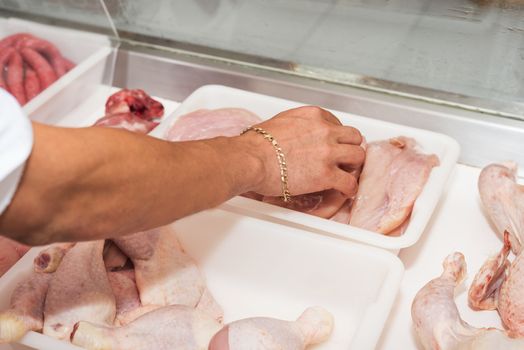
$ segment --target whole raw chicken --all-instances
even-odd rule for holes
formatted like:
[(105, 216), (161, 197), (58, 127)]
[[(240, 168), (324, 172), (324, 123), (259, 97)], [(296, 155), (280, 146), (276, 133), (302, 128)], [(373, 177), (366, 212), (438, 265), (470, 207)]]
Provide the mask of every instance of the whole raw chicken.
[(464, 257), (461, 253), (453, 253), (446, 258), (443, 263), (444, 270), (441, 276), (430, 281), (418, 292), (412, 304), (411, 312), (416, 333), (424, 349), (429, 350), (496, 350), (500, 349), (511, 350), (524, 349), (524, 339), (512, 339), (503, 331), (493, 328), (475, 328), (462, 320), (454, 300), (454, 290), (462, 281), (466, 273), (466, 265)]
[[(487, 260), (475, 277), (469, 291), (469, 304), (476, 309), (497, 310), (510, 336), (515, 337), (524, 337), (524, 255), (522, 251), (522, 244), (524, 237), (524, 186), (516, 184), (516, 175), (517, 167), (515, 163), (507, 163), (505, 164), (492, 164), (483, 169), (479, 178), (479, 191), (483, 206), (493, 223), (499, 235), (504, 235), (504, 245), (499, 254)], [(511, 264), (507, 258), (511, 248), (517, 256)]]

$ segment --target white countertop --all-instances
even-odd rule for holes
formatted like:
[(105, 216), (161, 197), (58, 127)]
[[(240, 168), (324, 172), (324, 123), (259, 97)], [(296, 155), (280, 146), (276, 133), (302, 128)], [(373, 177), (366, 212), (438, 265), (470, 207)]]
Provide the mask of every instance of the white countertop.
[(405, 273), (397, 299), (378, 345), (376, 349), (385, 350), (396, 349), (409, 350), (421, 349), (417, 342), (412, 326), (411, 315), (411, 304), (416, 293), (430, 280), (441, 274), (442, 270), (442, 262), (447, 255), (456, 251), (462, 252), (466, 259), (468, 271), (467, 277), (462, 286), (457, 289), (456, 297), (457, 305), (464, 320), (474, 326), (481, 327), (501, 327), (499, 316), (495, 311), (475, 312), (467, 306), (467, 292), (472, 280), (486, 258), (498, 252), (503, 245), (490, 226), (482, 210), (477, 188), (477, 180), (481, 169), (461, 165), (457, 165), (439, 205), (421, 239), (415, 246), (401, 250), (399, 256), (405, 266)]

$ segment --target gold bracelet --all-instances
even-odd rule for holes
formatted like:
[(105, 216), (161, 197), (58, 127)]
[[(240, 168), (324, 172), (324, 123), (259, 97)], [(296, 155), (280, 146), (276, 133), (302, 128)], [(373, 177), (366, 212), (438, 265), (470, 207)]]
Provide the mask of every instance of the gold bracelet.
[(276, 152), (277, 156), (278, 163), (280, 168), (280, 176), (282, 187), (282, 198), (284, 202), (291, 202), (291, 195), (288, 189), (288, 178), (287, 167), (285, 157), (282, 151), (275, 138), (271, 134), (264, 130), (258, 127), (249, 127), (242, 131), (241, 135), (251, 130), (261, 135), (272, 144)]

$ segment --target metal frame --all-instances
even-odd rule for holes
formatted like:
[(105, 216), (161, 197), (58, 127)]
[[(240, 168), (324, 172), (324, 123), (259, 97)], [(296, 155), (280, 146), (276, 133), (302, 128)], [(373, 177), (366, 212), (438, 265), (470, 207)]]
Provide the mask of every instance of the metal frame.
[(141, 87), (154, 95), (180, 101), (185, 98), (198, 87), (208, 84), (220, 84), (315, 105), (446, 134), (456, 139), (461, 145), (460, 163), (479, 167), (491, 162), (512, 159), (524, 166), (524, 121), (498, 117), (476, 111), (457, 108), (390, 94), (356, 88), (288, 74), (283, 72), (217, 60), (208, 57), (156, 49), (128, 43), (123, 43), (118, 52), (115, 67), (113, 85), (121, 87)]

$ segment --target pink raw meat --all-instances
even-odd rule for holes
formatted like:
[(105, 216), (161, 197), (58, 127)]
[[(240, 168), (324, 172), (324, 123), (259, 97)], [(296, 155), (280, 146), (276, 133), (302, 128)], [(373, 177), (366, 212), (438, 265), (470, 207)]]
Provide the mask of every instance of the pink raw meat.
[(264, 202), (313, 215), (324, 218), (329, 218), (335, 214), (342, 206), (346, 202), (347, 197), (337, 190), (332, 189), (330, 190), (295, 196), (293, 196), (291, 202), (286, 203), (279, 197), (271, 197), (265, 196), (263, 199)]
[(118, 114), (108, 115), (98, 120), (94, 125), (97, 126), (102, 126), (123, 129), (133, 132), (147, 134), (156, 127), (160, 123), (156, 122), (150, 121), (135, 116), (131, 113), (120, 113)]
[(162, 117), (164, 113), (164, 108), (162, 104), (151, 97), (141, 89), (123, 89), (109, 97), (106, 103), (105, 115), (109, 115), (129, 113), (142, 119), (150, 121), (156, 118)]
[(200, 109), (180, 117), (170, 130), (168, 131), (166, 139), (170, 141), (182, 141), (208, 139), (220, 136), (225, 136), (229, 137), (238, 135), (246, 128), (262, 121), (257, 115), (245, 109), (239, 108), (223, 108), (214, 110)]

